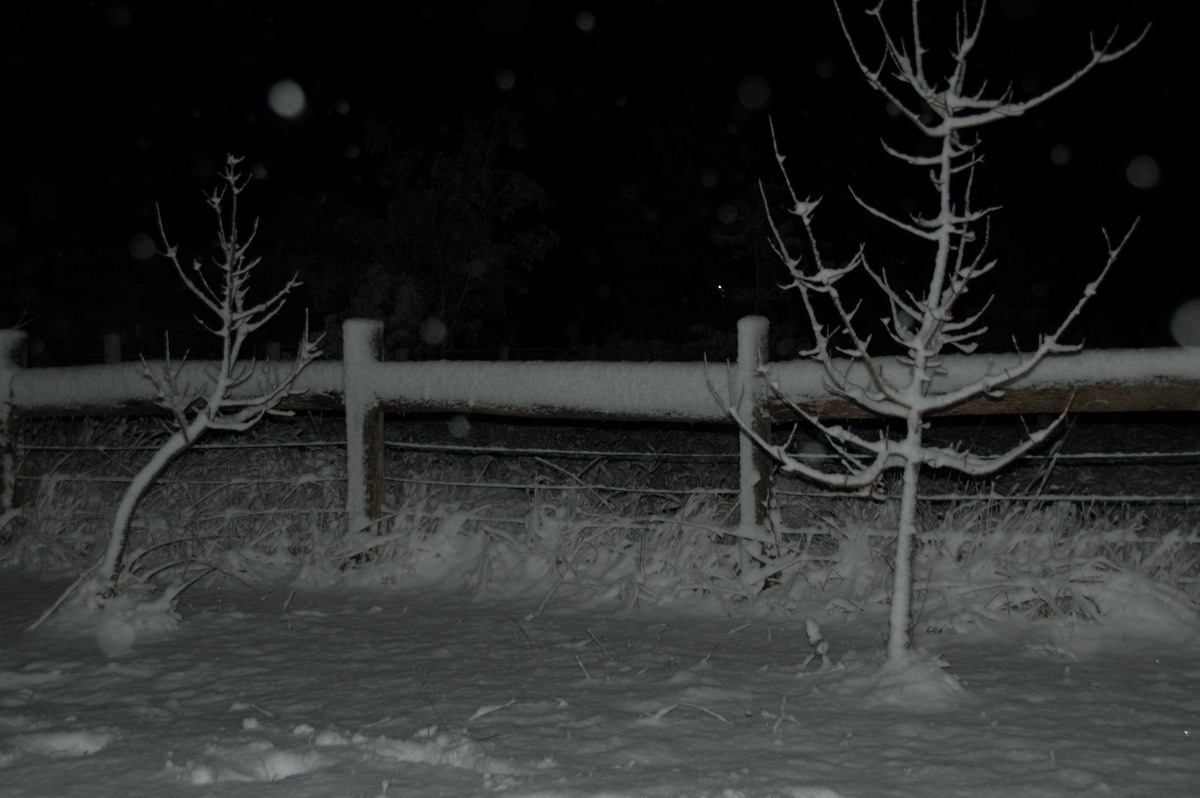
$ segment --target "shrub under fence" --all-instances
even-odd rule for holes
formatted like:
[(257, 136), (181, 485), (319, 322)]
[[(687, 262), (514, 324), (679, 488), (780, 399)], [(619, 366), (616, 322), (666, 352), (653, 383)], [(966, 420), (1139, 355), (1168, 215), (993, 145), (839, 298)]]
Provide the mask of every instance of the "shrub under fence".
[[(315, 537), (322, 529), (335, 529), (344, 524), (344, 455), (296, 424), (274, 424), (241, 436), (215, 434), (172, 465), (152, 490), (134, 522), (139, 548), (156, 550), (146, 561), (156, 568), (185, 562), (212, 563), (229, 550), (240, 548), (272, 554), (289, 551), (302, 558), (317, 550)], [(42, 567), (83, 568), (92, 563), (107, 541), (113, 510), (130, 477), (168, 434), (158, 420), (144, 417), (91, 417), (24, 422), (18, 487), (24, 506), (21, 514), (4, 532), (8, 545), (2, 550), (4, 558)]]
[[(859, 611), (887, 603), (894, 539), (895, 504), (885, 483), (873, 499), (839, 497), (793, 480), (777, 480), (774, 526), (766, 538), (747, 537), (737, 530), (737, 440), (728, 429), (496, 423), (459, 417), (399, 420), (387, 423), (385, 521), (378, 534), (348, 534), (345, 514), (345, 460), (341, 421), (316, 415), (267, 424), (238, 438), (213, 436), (179, 459), (151, 493), (136, 519), (142, 569), (259, 578), (300, 570), (314, 582), (343, 577), (420, 586), (449, 586), (488, 591), (540, 591), (546, 600), (563, 591), (637, 603), (702, 598), (731, 603), (758, 602), (787, 609), (818, 602), (832, 610)], [(1200, 457), (1185, 451), (1073, 453), (1063, 445), (990, 483), (933, 482), (917, 564), (921, 624), (931, 629), (956, 631), (1002, 615), (1092, 617), (1120, 612), (1134, 591), (1153, 594), (1170, 612), (1191, 613), (1200, 594), (1200, 516), (1185, 488)], [(122, 416), (25, 422), (21, 450), (23, 513), (4, 529), (0, 558), (12, 564), (79, 569), (93, 562), (125, 482), (165, 433), (156, 421)], [(1114, 495), (1115, 485), (1159, 490)], [(1081, 446), (1094, 446), (1090, 429), (1078, 431)], [(825, 462), (829, 454), (814, 445), (810, 457)], [(1187, 440), (1167, 431), (1162, 442)]]

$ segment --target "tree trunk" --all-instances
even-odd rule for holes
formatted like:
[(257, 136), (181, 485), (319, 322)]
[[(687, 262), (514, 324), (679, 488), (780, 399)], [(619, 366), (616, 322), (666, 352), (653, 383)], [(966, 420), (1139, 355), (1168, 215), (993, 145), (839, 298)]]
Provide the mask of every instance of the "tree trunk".
[[(913, 563), (917, 530), (917, 499), (921, 463), (917, 461), (905, 464), (897, 534), (887, 656), (889, 664), (898, 665), (907, 661), (911, 639), (911, 608), (913, 577)], [(916, 451), (921, 446), (918, 438)]]
[(123, 562), (133, 515), (147, 492), (164, 470), (177, 456), (191, 447), (208, 426), (205, 414), (201, 413), (186, 427), (178, 430), (157, 450), (153, 456), (135, 475), (126, 489), (116, 511), (105, 556), (98, 567), (97, 576), (105, 581), (109, 587), (116, 585)]

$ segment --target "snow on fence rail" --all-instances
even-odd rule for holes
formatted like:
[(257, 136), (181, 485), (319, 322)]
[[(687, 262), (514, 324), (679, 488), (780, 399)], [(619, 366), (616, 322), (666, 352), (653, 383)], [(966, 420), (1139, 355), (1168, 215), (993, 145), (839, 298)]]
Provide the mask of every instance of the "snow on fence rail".
[[(828, 392), (821, 365), (807, 361), (766, 363), (767, 321), (757, 316), (740, 320), (737, 364), (596, 362), (382, 362), (383, 322), (351, 319), (344, 324), (343, 360), (311, 362), (296, 382), (296, 392), (280, 405), (289, 409), (343, 410), (347, 429), (347, 515), (353, 528), (367, 527), (381, 518), (383, 487), (383, 418), (385, 413), (464, 412), (536, 418), (630, 420), (656, 422), (733, 422), (723, 407), (735, 405), (758, 426), (795, 418), (789, 402), (825, 419), (866, 417), (864, 410)], [(1102, 350), (1050, 357), (996, 398), (980, 398), (950, 409), (947, 414), (971, 415), (1057, 412), (1068, 406), (1075, 412), (1200, 411), (1200, 349)], [(140, 414), (161, 412), (145, 369), (160, 370), (163, 363), (125, 363), (53, 368), (24, 368), (25, 333), (0, 329), (0, 519), (14, 508), (18, 419), (67, 415)], [(740, 438), (742, 524), (759, 524), (766, 516), (772, 465), (745, 435)], [(947, 375), (931, 387), (940, 392), (1019, 364), (1021, 355), (946, 357)], [(288, 363), (253, 363), (254, 376), (244, 384), (247, 395), (291, 369)], [(204, 388), (213, 364), (194, 362), (182, 364), (178, 384)], [(882, 357), (876, 361), (887, 374), (903, 375), (907, 369)]]

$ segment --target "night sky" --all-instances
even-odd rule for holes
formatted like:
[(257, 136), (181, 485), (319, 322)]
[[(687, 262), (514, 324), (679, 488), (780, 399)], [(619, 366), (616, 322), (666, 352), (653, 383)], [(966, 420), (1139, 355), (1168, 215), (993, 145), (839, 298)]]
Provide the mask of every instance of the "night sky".
[[(187, 303), (166, 260), (143, 258), (158, 202), (175, 243), (202, 246), (213, 234), (203, 202), (228, 151), (259, 177), (245, 196), (248, 209), (262, 219), (262, 253), (296, 258), (298, 228), (319, 248), (324, 230), (295, 216), (297, 208), (344, 206), (384, 214), (379, 131), (394, 145), (434, 151), (460, 140), (465, 121), (503, 112), (518, 120), (524, 146), (503, 149), (496, 164), (534, 180), (552, 203), (507, 224), (542, 223), (557, 239), (544, 258), (512, 270), (504, 285), (504, 335), (479, 327), (475, 338), (507, 343), (516, 357), (693, 355), (701, 347), (723, 356), (736, 318), (752, 311), (771, 317), (779, 356), (786, 357), (797, 317), (796, 300), (777, 290), (783, 267), (764, 256), (759, 179), (778, 191), (767, 118), (773, 118), (799, 190), (827, 197), (820, 220), (831, 257), (849, 258), (861, 238), (880, 263), (892, 254), (898, 281), (919, 264), (892, 232), (853, 206), (846, 185), (890, 208), (917, 207), (931, 195), (924, 177), (898, 167), (880, 150), (879, 137), (904, 145), (912, 136), (861, 79), (828, 2), (703, 4), (659, 1), (580, 4), (501, 0), (497, 2), (297, 3), (280, 0), (59, 2), (9, 0), (0, 5), (0, 96), (9, 164), (0, 188), (0, 325), (23, 324), (38, 343), (39, 362), (79, 362), (99, 355), (99, 334), (120, 330), (129, 349), (187, 321)], [(1144, 221), (1124, 260), (1074, 333), (1093, 347), (1169, 345), (1168, 317), (1175, 304), (1200, 292), (1194, 247), (1197, 170), (1195, 122), (1200, 86), (1191, 56), (1200, 33), (1200, 5), (1189, 0), (1125, 2), (995, 0), (975, 70), (1023, 96), (1058, 80), (1086, 58), (1088, 31), (1105, 37), (1119, 21), (1123, 41), (1152, 20), (1154, 27), (1142, 47), (1028, 117), (986, 129), (978, 200), (1006, 206), (993, 223), (993, 251), (1003, 262), (985, 288), (997, 292), (994, 345), (1047, 328), (1104, 261), (1100, 227), (1121, 230), (1140, 214)], [(303, 111), (289, 119), (272, 109), (270, 96), (283, 80), (303, 90)], [(872, 60), (880, 50), (858, 0), (845, 0)], [(295, 313), (317, 299), (302, 292), (293, 303)]]

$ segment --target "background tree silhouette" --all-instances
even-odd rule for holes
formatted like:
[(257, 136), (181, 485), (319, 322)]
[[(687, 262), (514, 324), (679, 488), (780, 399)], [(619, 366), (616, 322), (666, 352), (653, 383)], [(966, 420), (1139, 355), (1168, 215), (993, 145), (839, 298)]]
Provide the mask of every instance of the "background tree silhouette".
[(374, 163), (373, 181), (356, 199), (330, 194), (291, 199), (270, 234), (278, 242), (274, 258), (279, 268), (297, 272), (305, 284), (312, 313), (322, 320), (330, 341), (327, 351), (336, 351), (341, 322), (354, 316), (383, 319), (390, 355), (404, 349), (408, 354), (476, 348), (493, 349), (512, 340), (520, 321), (509, 310), (512, 299), (522, 293), (531, 266), (542, 260), (559, 239), (543, 220), (552, 207), (549, 196), (531, 177), (508, 165), (525, 144), (519, 115), (501, 108), (484, 116), (467, 116), (457, 130), (442, 129), (420, 141), (386, 119), (367, 120), (362, 157)]

